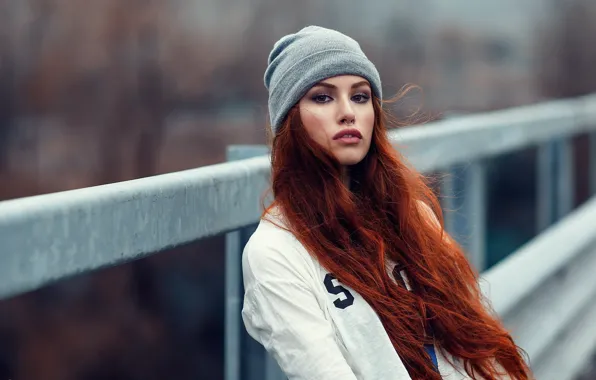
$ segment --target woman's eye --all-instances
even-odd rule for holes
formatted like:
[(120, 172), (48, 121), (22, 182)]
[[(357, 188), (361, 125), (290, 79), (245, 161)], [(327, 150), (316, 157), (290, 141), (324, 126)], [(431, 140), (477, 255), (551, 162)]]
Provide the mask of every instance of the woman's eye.
[(353, 100), (358, 103), (365, 103), (371, 98), (366, 94), (357, 94), (353, 96)]
[(315, 95), (312, 97), (313, 101), (317, 102), (318, 103), (324, 103), (328, 102), (331, 98), (327, 95), (321, 94), (317, 95)]

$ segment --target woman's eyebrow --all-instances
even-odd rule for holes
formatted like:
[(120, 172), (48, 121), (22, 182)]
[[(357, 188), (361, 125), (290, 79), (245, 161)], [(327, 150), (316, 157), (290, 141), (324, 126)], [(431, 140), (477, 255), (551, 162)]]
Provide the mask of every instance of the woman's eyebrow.
[[(326, 82), (320, 82), (313, 86), (313, 88), (316, 87), (324, 87), (332, 89), (337, 89), (337, 86), (334, 85)], [(351, 87), (352, 89), (365, 85), (370, 87), (368, 81), (360, 81), (360, 82), (353, 83)]]
[(359, 81), (361, 82), (354, 83), (351, 87), (352, 89), (365, 85), (370, 87), (370, 85), (368, 81)]

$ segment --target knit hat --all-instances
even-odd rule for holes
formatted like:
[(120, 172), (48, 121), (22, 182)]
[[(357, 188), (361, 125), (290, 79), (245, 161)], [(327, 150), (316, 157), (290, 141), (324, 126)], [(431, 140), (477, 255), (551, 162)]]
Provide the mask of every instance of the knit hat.
[(362, 51), (359, 44), (353, 39), (337, 31), (317, 26), (308, 26), (293, 34), (286, 35), (276, 42), (268, 58), (268, 65), (264, 77), (265, 86), (269, 92), (268, 105), (272, 130), (275, 134), (282, 123), (287, 113), (304, 95), (314, 84), (331, 77), (341, 75), (355, 75), (363, 77), (369, 81), (373, 94), (382, 99), (381, 81), (377, 69)]

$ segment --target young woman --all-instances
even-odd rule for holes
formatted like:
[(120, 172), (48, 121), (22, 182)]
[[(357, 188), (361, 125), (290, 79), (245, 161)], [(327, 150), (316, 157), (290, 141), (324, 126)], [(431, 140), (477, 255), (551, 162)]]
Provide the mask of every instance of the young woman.
[(500, 322), (489, 312), (477, 284), (477, 275), (471, 268), (462, 251), (443, 231), (439, 203), (419, 173), (407, 166), (391, 145), (386, 134), (386, 114), (381, 105), (381, 80), (375, 67), (367, 58), (356, 41), (336, 31), (312, 26), (278, 40), (270, 54), (265, 75), (273, 137), (272, 148), (272, 187), (274, 199), (242, 253), (245, 294), (242, 316), (247, 330), (275, 359), (290, 380), (506, 379), (529, 379), (530, 372), (518, 348)]

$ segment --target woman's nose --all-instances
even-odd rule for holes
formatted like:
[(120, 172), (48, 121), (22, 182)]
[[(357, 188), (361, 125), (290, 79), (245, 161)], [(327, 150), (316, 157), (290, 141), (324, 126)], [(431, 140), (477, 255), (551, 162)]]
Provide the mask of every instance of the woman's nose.
[(355, 123), (355, 117), (352, 115), (348, 116), (346, 116), (342, 118), (340, 123), (343, 124), (347, 125), (351, 125)]
[(340, 124), (343, 124), (350, 125), (355, 123), (355, 114), (351, 104), (350, 101), (343, 101), (341, 105), (340, 116)]

